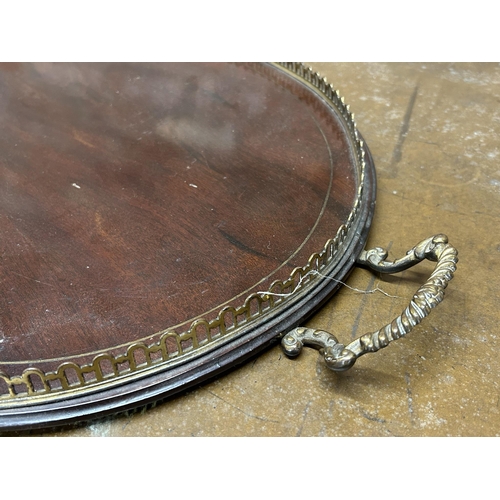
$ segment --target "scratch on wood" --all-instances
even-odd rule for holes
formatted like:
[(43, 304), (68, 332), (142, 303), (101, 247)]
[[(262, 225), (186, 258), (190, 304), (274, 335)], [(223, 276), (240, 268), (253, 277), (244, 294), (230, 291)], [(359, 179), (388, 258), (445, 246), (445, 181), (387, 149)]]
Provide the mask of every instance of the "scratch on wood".
[(254, 418), (265, 422), (280, 423), (279, 421), (271, 420), (264, 417), (262, 417), (248, 413), (243, 410), (237, 406), (229, 402), (223, 398), (211, 391), (207, 389), (208, 392), (213, 396), (219, 399), (228, 405), (239, 411), (245, 415), (251, 418)]
[(389, 170), (389, 174), (391, 178), (396, 177), (396, 171), (395, 167), (401, 160), (402, 156), (402, 152), (403, 146), (409, 130), (410, 122), (416, 100), (418, 93), (418, 85), (416, 85), (410, 98), (403, 120), (400, 130), (398, 139), (394, 148), (390, 166)]
[(368, 420), (380, 423), (384, 423), (387, 421), (386, 420), (373, 415), (368, 412), (367, 412), (362, 409), (361, 408), (360, 412), (362, 416)]
[(13, 271), (10, 271), (11, 273), (26, 279), (33, 281), (37, 283), (46, 285), (50, 287), (54, 287), (53, 285), (48, 283), (37, 280)]
[(305, 422), (308, 414), (311, 403), (311, 401), (309, 401), (306, 406), (303, 413), (303, 417), (302, 422), (298, 431), (296, 435), (296, 437), (300, 437), (302, 433), (304, 425)]
[(410, 417), (410, 421), (413, 426), (415, 425), (415, 414), (413, 406), (413, 399), (411, 387), (410, 382), (410, 377), (409, 373), (405, 373), (405, 379), (407, 386), (407, 395), (408, 409)]

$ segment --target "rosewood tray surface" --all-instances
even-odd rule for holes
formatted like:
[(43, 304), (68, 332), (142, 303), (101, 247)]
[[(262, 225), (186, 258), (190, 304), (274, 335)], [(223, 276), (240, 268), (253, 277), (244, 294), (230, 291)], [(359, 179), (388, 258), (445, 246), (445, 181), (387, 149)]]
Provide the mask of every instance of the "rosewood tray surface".
[(176, 393), (247, 360), (297, 326), (328, 299), (348, 273), (364, 247), (375, 203), (375, 174), (369, 151), (360, 139), (351, 113), (335, 90), (310, 69), (298, 64), (140, 64), (3, 64), (0, 69), (0, 426), (6, 428), (37, 427), (86, 419), (136, 407)]

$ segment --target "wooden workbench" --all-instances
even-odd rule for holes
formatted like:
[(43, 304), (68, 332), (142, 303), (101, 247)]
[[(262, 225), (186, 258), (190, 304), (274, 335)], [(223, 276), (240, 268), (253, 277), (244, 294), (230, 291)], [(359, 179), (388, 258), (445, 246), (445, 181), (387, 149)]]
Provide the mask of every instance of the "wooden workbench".
[[(355, 114), (358, 127), (372, 151), (378, 176), (377, 205), (368, 245), (390, 247), (390, 257), (400, 257), (418, 241), (442, 231), (458, 249), (460, 261), (455, 279), (449, 285), (444, 302), (407, 337), (376, 354), (363, 357), (351, 371), (339, 375), (328, 370), (315, 350), (306, 349), (297, 360), (286, 359), (278, 345), (242, 367), (203, 386), (142, 412), (119, 416), (71, 428), (33, 432), (33, 435), (83, 436), (494, 436), (500, 434), (500, 361), (498, 355), (498, 302), (500, 251), (500, 66), (496, 64), (360, 64), (310, 63), (338, 88)], [(411, 295), (432, 271), (432, 263), (424, 263), (397, 276), (382, 277), (358, 268), (351, 275), (347, 284), (307, 325), (332, 331), (343, 342), (390, 322), (407, 304)]]

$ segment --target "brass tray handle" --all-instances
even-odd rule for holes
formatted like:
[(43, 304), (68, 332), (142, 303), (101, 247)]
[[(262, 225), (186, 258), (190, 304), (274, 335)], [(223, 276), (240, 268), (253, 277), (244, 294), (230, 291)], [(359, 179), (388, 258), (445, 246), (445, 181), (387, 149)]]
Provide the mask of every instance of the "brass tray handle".
[(291, 357), (298, 356), (304, 344), (318, 349), (323, 353), (326, 364), (333, 371), (340, 372), (350, 369), (359, 357), (370, 352), (375, 352), (407, 334), (418, 324), (443, 300), (445, 288), (453, 277), (458, 260), (458, 252), (453, 246), (449, 244), (447, 236), (443, 234), (438, 234), (422, 241), (408, 251), (405, 257), (392, 261), (385, 261), (388, 255), (387, 251), (379, 247), (369, 250), (362, 251), (356, 263), (360, 265), (382, 273), (393, 273), (405, 270), (425, 259), (437, 262), (435, 269), (425, 284), (417, 290), (406, 309), (393, 321), (374, 333), (368, 333), (358, 338), (347, 345), (340, 344), (334, 335), (325, 331), (298, 327), (283, 336), (282, 346), (286, 354)]

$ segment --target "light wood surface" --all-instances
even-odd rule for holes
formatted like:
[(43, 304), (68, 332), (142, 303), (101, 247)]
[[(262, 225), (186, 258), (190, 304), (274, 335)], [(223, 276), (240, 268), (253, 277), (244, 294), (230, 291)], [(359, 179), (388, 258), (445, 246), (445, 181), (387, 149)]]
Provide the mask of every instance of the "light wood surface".
[[(312, 67), (327, 77), (340, 91), (355, 114), (358, 126), (373, 154), (378, 177), (377, 206), (368, 245), (390, 247), (390, 257), (398, 258), (422, 239), (443, 231), (458, 250), (460, 260), (455, 279), (449, 284), (444, 302), (406, 338), (398, 341), (382, 351), (361, 358), (353, 369), (341, 375), (329, 372), (315, 350), (306, 349), (297, 360), (288, 360), (277, 346), (248, 364), (214, 381), (142, 413), (111, 418), (69, 429), (37, 432), (33, 435), (72, 436), (492, 436), (500, 434), (500, 363), (498, 355), (498, 295), (500, 280), (500, 145), (500, 66), (496, 64), (357, 64), (311, 63)], [(379, 328), (399, 314), (419, 285), (425, 281), (432, 269), (432, 263), (424, 263), (397, 276), (382, 277), (357, 268), (337, 295), (307, 325), (328, 330), (342, 341)]]

